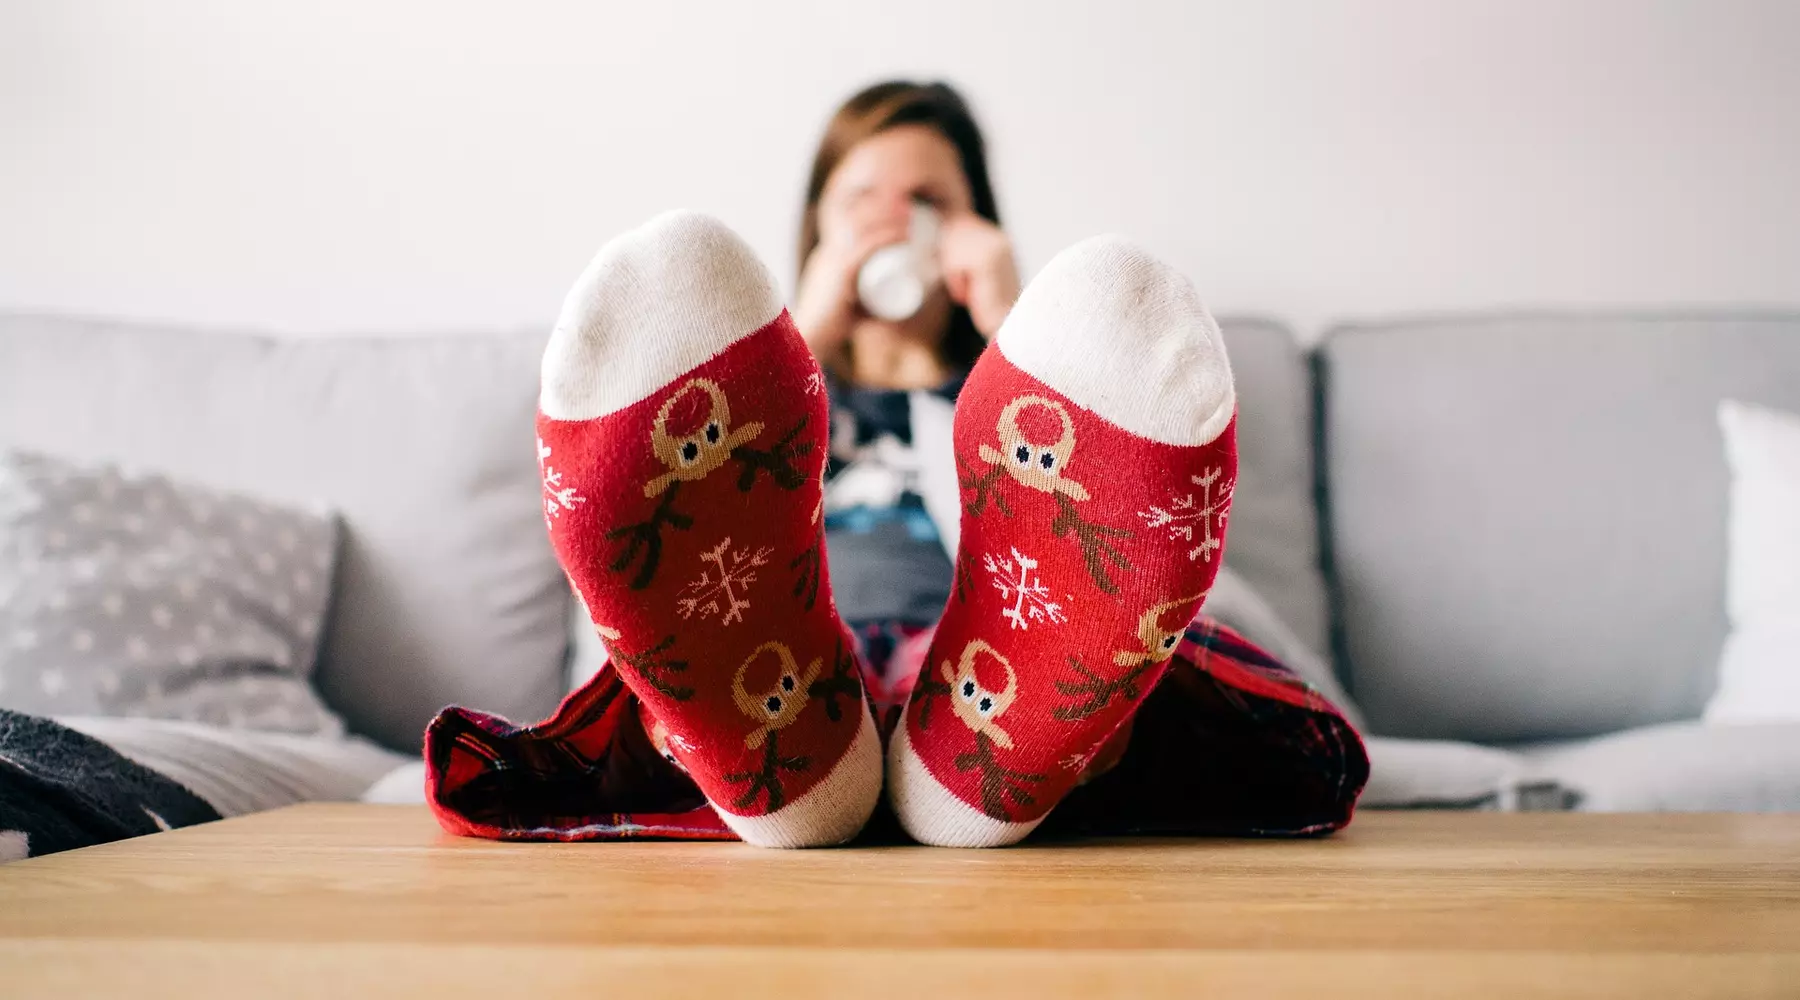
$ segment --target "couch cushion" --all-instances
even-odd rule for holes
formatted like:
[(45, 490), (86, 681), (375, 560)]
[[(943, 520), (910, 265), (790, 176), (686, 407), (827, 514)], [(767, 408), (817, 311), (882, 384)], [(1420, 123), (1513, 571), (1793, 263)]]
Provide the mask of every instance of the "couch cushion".
[(1725, 397), (1792, 409), (1800, 406), (1800, 316), (1692, 316), (1676, 318), (1496, 318), (1341, 329), (1330, 334), (1322, 347), (1328, 536), (1344, 641), (1340, 666), (1375, 731), (1390, 735), (1510, 741), (1589, 735), (1697, 715), (1713, 687), (1724, 624), (1723, 585), (1726, 476), (1715, 411)]
[(1800, 811), (1800, 724), (1784, 723), (1710, 726), (1692, 720), (1636, 729), (1589, 741), (1539, 747), (1526, 751), (1528, 780), (1551, 782), (1567, 791), (1576, 808), (1586, 811), (1627, 812), (1701, 811)]
[(1328, 611), (1318, 549), (1318, 522), (1314, 497), (1313, 396), (1309, 357), (1285, 327), (1264, 320), (1227, 318), (1220, 321), (1238, 390), (1240, 466), (1224, 558), (1272, 607), (1286, 625), (1312, 650), (1325, 651), (1328, 645)]
[(538, 720), (557, 704), (566, 638), (567, 590), (544, 533), (532, 439), (541, 336), (292, 340), (41, 317), (0, 315), (0, 446), (19, 446), (86, 460), (116, 460), (278, 500), (322, 505), (341, 513), (344, 532), (330, 616), (315, 678), (324, 697), (357, 730), (398, 748), (415, 749), (430, 715), (449, 702), (467, 703), (523, 720)]

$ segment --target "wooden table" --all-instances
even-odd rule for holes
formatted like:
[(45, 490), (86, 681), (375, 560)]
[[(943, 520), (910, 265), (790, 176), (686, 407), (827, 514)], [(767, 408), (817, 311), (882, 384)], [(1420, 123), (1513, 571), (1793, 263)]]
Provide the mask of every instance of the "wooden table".
[(1800, 816), (1620, 816), (1364, 813), (1345, 834), (1319, 841), (1153, 840), (1067, 843), (980, 852), (898, 847), (778, 853), (732, 844), (509, 844), (445, 837), (422, 808), (314, 804), (0, 867), (0, 997), (555, 996), (821, 997), (1084, 996), (1453, 996), (1800, 997)]

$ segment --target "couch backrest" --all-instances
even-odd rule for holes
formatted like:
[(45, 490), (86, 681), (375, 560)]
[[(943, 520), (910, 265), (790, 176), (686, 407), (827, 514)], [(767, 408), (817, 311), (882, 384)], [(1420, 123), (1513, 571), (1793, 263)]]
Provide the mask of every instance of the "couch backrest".
[(346, 529), (316, 682), (328, 702), (357, 730), (398, 748), (416, 748), (429, 717), (446, 703), (462, 702), (530, 723), (557, 704), (566, 645), (567, 590), (544, 533), (533, 439), (537, 370), (544, 335), (299, 340), (0, 314), (0, 446), (21, 446), (86, 460), (111, 460), (273, 499), (323, 505), (340, 513)]
[(1385, 735), (1510, 741), (1579, 736), (1697, 715), (1713, 688), (1723, 632), (1726, 473), (1715, 409), (1728, 397), (1800, 412), (1800, 316), (1687, 316), (1675, 317), (1538, 317), (1471, 319), (1343, 328), (1328, 335), (1321, 349), (1329, 559), (1342, 639), (1340, 667), (1375, 731)]
[(1267, 600), (1284, 622), (1305, 643), (1322, 654), (1328, 651), (1328, 604), (1320, 566), (1315, 489), (1313, 396), (1309, 357), (1286, 327), (1265, 320), (1226, 318), (1220, 320), (1236, 382), (1239, 404), (1240, 467), (1225, 549), (1225, 561)]

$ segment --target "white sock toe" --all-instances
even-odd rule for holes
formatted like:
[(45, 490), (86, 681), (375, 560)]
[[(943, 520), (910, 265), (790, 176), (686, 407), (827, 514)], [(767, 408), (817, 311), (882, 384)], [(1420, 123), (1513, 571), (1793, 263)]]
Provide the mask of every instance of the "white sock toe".
[(718, 220), (689, 210), (665, 213), (607, 243), (594, 258), (566, 297), (543, 358), (540, 410), (551, 419), (574, 421), (604, 416), (637, 402), (774, 320), (784, 308), (774, 279), (746, 243)]
[(879, 800), (882, 791), (883, 759), (879, 737), (866, 703), (862, 706), (862, 718), (856, 738), (829, 774), (814, 787), (773, 813), (755, 817), (740, 816), (722, 808), (715, 809), (720, 818), (746, 842), (760, 847), (795, 848), (839, 845), (853, 838), (865, 826)]
[(997, 820), (966, 804), (933, 776), (912, 747), (906, 724), (897, 727), (890, 741), (887, 764), (887, 794), (894, 813), (907, 833), (919, 842), (933, 846), (970, 848), (1004, 846), (1017, 843), (1043, 822), (1043, 817), (1020, 823)]
[(1077, 243), (1056, 256), (1025, 288), (995, 339), (1002, 354), (1016, 366), (1117, 427), (1158, 442), (1184, 446), (1209, 444), (1221, 434), (1236, 412), (1232, 377), (1220, 331), (1189, 280), (1121, 236), (1100, 236)]

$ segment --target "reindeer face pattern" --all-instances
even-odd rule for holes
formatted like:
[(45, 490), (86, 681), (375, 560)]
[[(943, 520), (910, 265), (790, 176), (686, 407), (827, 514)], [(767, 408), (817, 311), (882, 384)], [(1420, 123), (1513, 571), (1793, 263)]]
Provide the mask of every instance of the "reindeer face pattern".
[[(1047, 528), (1055, 539), (1071, 538), (1080, 548), (1086, 569), (1100, 590), (1108, 594), (1118, 593), (1112, 571), (1133, 569), (1131, 562), (1119, 548), (1116, 540), (1132, 537), (1128, 530), (1087, 519), (1075, 506), (1092, 498), (1087, 487), (1066, 475), (1076, 442), (1074, 422), (1065, 405), (1044, 396), (1029, 394), (1012, 398), (996, 417), (996, 446), (984, 442), (978, 446), (977, 455), (987, 466), (986, 472), (961, 471), (958, 485), (975, 495), (963, 504), (964, 513), (980, 518), (991, 503), (1005, 518), (1015, 513), (999, 486), (1008, 478), (1026, 488), (1052, 496), (1057, 509)], [(1055, 419), (1052, 425), (1040, 418), (1046, 415)]]
[(1202, 594), (1194, 597), (1181, 598), (1153, 606), (1140, 617), (1135, 634), (1142, 645), (1142, 649), (1116, 652), (1114, 658), (1115, 665), (1128, 666), (1141, 662), (1160, 663), (1172, 657), (1189, 622), (1189, 617), (1185, 615), (1170, 628), (1162, 619), (1170, 612), (1190, 605), (1206, 596)]
[[(809, 698), (809, 689), (820, 672), (822, 661), (816, 658), (801, 672), (790, 649), (782, 643), (770, 641), (759, 646), (744, 660), (735, 673), (732, 690), (734, 701), (741, 713), (760, 725), (746, 739), (745, 746), (752, 749), (760, 747), (771, 734), (792, 724), (800, 714)], [(746, 674), (752, 665), (765, 654), (773, 654), (781, 671), (774, 684), (762, 692), (751, 692), (745, 689)]]
[[(1058, 402), (1036, 395), (1027, 395), (1012, 399), (1001, 412), (996, 423), (998, 450), (985, 443), (979, 447), (980, 458), (989, 464), (1004, 469), (1017, 483), (1038, 491), (1060, 494), (1079, 501), (1086, 501), (1090, 494), (1080, 483), (1065, 477), (1065, 471), (1075, 445), (1074, 424), (1067, 410)], [(1046, 410), (1056, 417), (1060, 431), (1055, 441), (1033, 441), (1020, 426), (1020, 416), (1032, 409)]]
[[(1012, 704), (1017, 694), (1017, 677), (1011, 664), (994, 648), (979, 638), (969, 642), (955, 667), (947, 660), (941, 661), (940, 674), (951, 689), (951, 705), (956, 716), (972, 731), (986, 736), (1001, 748), (1013, 748), (1013, 741), (997, 721)], [(977, 674), (977, 657), (984, 652), (1001, 666), (1007, 676), (1004, 690), (993, 692), (982, 685)]]
[[(762, 433), (763, 425), (759, 422), (751, 422), (735, 429), (731, 425), (729, 403), (722, 389), (714, 381), (696, 378), (686, 382), (662, 404), (654, 421), (651, 436), (652, 452), (670, 470), (650, 480), (643, 489), (646, 498), (661, 495), (673, 482), (700, 480), (728, 461), (735, 449), (755, 439)], [(707, 396), (708, 410), (698, 429), (684, 437), (675, 437), (669, 432), (668, 421), (675, 406), (695, 391)]]

